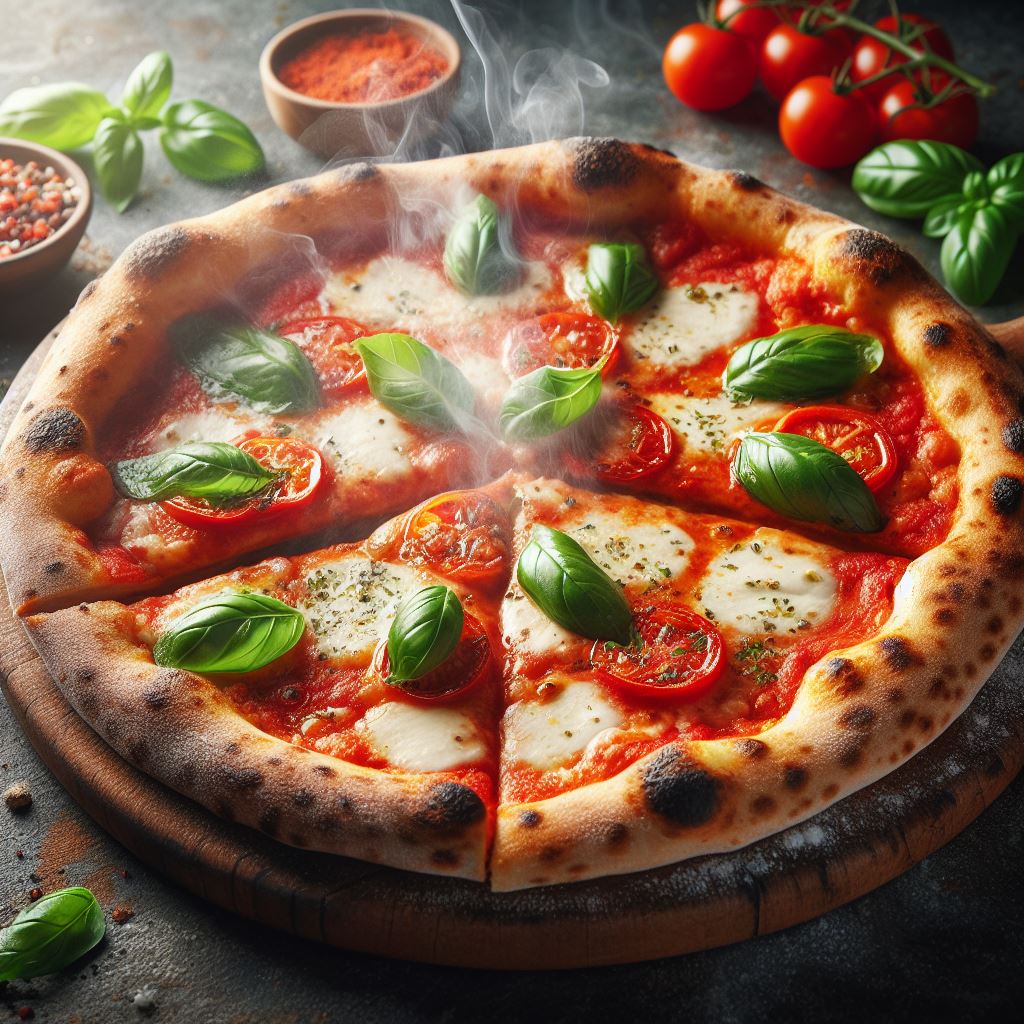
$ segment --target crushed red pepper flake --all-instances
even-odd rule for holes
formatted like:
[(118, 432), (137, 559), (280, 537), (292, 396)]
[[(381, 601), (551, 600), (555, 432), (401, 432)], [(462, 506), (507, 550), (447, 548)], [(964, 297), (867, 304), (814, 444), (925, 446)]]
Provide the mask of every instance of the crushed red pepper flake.
[(81, 191), (73, 178), (60, 175), (52, 166), (44, 167), (34, 160), (21, 165), (9, 158), (0, 158), (0, 259), (14, 256), (46, 240), (70, 218), (81, 197)]

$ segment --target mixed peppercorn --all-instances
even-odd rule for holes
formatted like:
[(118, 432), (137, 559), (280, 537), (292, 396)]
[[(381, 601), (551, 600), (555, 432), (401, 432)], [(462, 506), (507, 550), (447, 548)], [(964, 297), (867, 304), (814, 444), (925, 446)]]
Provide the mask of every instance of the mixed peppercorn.
[(9, 158), (0, 158), (0, 259), (14, 256), (47, 239), (69, 219), (81, 197), (80, 189), (73, 179), (63, 177), (52, 167), (43, 167), (34, 160), (22, 165)]

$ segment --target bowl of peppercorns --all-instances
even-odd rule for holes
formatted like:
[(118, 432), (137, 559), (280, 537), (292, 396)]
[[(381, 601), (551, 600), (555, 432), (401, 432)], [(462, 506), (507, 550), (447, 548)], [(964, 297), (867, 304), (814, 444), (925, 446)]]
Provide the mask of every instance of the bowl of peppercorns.
[(47, 147), (17, 139), (0, 137), (0, 289), (23, 288), (39, 283), (59, 271), (69, 260), (85, 232), (92, 206), (91, 190), (85, 172), (67, 156)]

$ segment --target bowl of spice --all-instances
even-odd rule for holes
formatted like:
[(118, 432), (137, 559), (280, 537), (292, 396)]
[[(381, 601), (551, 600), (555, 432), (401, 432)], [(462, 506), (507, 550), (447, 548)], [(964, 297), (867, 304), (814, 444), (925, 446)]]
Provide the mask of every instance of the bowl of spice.
[(68, 261), (83, 236), (91, 211), (91, 191), (87, 177), (80, 167), (66, 156), (48, 147), (11, 138), (0, 137), (0, 288), (25, 287), (39, 282), (60, 270)]
[(267, 44), (260, 59), (261, 82), (268, 109), (278, 126), (305, 147), (324, 157), (345, 156), (390, 155), (400, 144), (427, 137), (447, 118), (456, 94), (461, 56), (456, 39), (436, 22), (409, 13), (374, 9), (353, 9), (312, 16), (288, 26)]

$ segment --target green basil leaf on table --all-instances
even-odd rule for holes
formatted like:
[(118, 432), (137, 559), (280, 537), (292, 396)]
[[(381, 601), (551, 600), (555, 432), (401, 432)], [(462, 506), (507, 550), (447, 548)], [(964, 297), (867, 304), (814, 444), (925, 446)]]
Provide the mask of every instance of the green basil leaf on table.
[[(444, 251), (444, 265), (448, 277), (459, 290), (468, 295), (501, 293), (515, 285), (520, 275), (518, 262), (507, 254), (501, 243), (498, 207), (492, 200), (479, 194), (461, 213), (448, 233)], [(506, 238), (506, 249), (511, 244)]]
[(121, 104), (129, 114), (135, 127), (143, 127), (137, 121), (142, 118), (147, 119), (146, 127), (155, 127), (149, 119), (156, 118), (170, 96), (173, 80), (173, 69), (170, 55), (164, 51), (158, 51), (149, 54), (136, 66), (129, 76), (121, 96)]
[(990, 203), (961, 215), (943, 242), (940, 255), (941, 265), (946, 284), (959, 300), (971, 305), (981, 305), (988, 301), (995, 292), (1011, 259), (1016, 243), (1016, 232), (1012, 222), (998, 205)]
[(530, 539), (518, 558), (516, 572), (518, 583), (531, 600), (552, 620), (570, 631), (591, 639), (612, 641), (624, 645), (630, 642), (633, 632), (631, 611), (620, 586), (596, 564), (578, 542), (563, 532), (538, 524), (533, 527)]
[(110, 469), (116, 489), (123, 495), (138, 500), (152, 502), (180, 496), (204, 499), (214, 504), (246, 497), (259, 492), (276, 479), (276, 475), (235, 445), (222, 442), (193, 442), (143, 457), (117, 462)]
[(249, 128), (234, 116), (201, 100), (188, 100), (168, 106), (163, 116), (164, 128), (160, 135), (161, 144), (168, 159), (177, 170), (190, 177), (207, 182), (220, 182), (259, 170), (264, 164), (264, 155), (259, 143)]
[(528, 441), (544, 437), (562, 430), (588, 413), (598, 404), (602, 390), (601, 371), (606, 360), (602, 358), (595, 366), (580, 368), (541, 367), (516, 380), (504, 398), (499, 417), (502, 432), (506, 439), (516, 441)]
[(290, 340), (261, 328), (242, 325), (227, 326), (198, 318), (180, 329), (179, 349), (184, 362), (196, 374), (205, 390), (215, 398), (228, 394), (242, 399), (255, 408), (275, 414), (308, 412), (319, 405), (319, 389), (315, 371), (300, 347)]
[(69, 82), (23, 88), (8, 95), (0, 105), (0, 136), (11, 136), (62, 150), (71, 150), (82, 146), (91, 141), (102, 119), (113, 108), (104, 94), (83, 84)]
[(305, 620), (298, 610), (274, 598), (262, 594), (237, 592), (216, 595), (203, 600), (175, 621), (170, 629), (159, 637), (153, 649), (153, 659), (158, 665), (185, 669), (204, 674), (251, 672), (270, 664), (293, 648), (304, 632)]
[(120, 213), (128, 207), (137, 192), (142, 173), (144, 152), (142, 142), (134, 128), (120, 116), (104, 118), (100, 123), (93, 141), (93, 159), (102, 192), (107, 201)]
[(643, 247), (634, 243), (596, 243), (589, 246), (585, 282), (585, 287), (590, 304), (594, 311), (614, 324), (625, 314), (639, 309), (651, 299), (659, 287), (658, 279), (649, 265)]
[(971, 171), (983, 171), (982, 164), (973, 156), (958, 147), (940, 142), (905, 140), (887, 143), (874, 149), (859, 161), (853, 172), (852, 185), (864, 203), (876, 211), (889, 216), (913, 219), (924, 217), (935, 203), (949, 196), (961, 195), (964, 180)]
[(355, 340), (354, 344), (364, 363), (371, 392), (383, 405), (408, 422), (431, 429), (468, 431), (474, 423), (475, 396), (471, 385), (459, 369), (443, 356), (413, 337), (399, 333), (383, 333)]
[(744, 436), (733, 464), (733, 471), (738, 481), (753, 498), (780, 514), (802, 521), (826, 523), (840, 529), (855, 532), (878, 532), (886, 523), (870, 490), (854, 469), (838, 454), (815, 440), (799, 435), (773, 432), (769, 433), (751, 432)]
[(9, 925), (0, 931), (0, 982), (31, 978), (54, 973), (73, 963), (96, 945), (105, 935), (104, 914), (91, 891), (86, 888), (74, 887), (48, 893), (21, 911)]
[(447, 586), (436, 585), (423, 588), (399, 604), (389, 631), (387, 644), (389, 667), (388, 683), (396, 685), (418, 679), (437, 668), (447, 660), (455, 650), (461, 637), (464, 623), (464, 612), (458, 596)]
[(987, 181), (992, 201), (998, 206), (1012, 223), (1018, 232), (1024, 231), (1024, 152), (1011, 155), (996, 163), (988, 172)]
[(723, 374), (723, 387), (733, 399), (744, 400), (759, 398), (780, 401), (799, 401), (837, 394), (847, 389), (861, 377), (876, 370), (883, 361), (883, 347), (876, 338), (828, 325), (809, 325), (784, 330), (774, 335), (746, 343), (733, 354)]
[(970, 205), (970, 201), (964, 199), (963, 195), (955, 195), (938, 201), (929, 211), (922, 226), (922, 232), (926, 237), (941, 238), (946, 236), (956, 223), (960, 216)]

